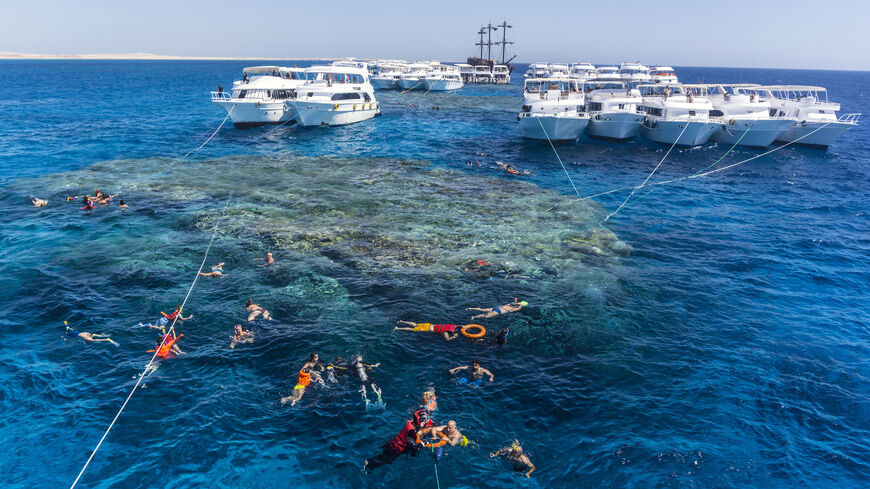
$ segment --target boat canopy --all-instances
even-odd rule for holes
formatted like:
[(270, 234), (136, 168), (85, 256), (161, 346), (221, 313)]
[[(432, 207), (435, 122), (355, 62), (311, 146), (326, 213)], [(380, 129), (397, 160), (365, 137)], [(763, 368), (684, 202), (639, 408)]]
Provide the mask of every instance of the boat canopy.
[(243, 72), (249, 74), (259, 74), (272, 73), (280, 70), (281, 68), (277, 66), (256, 66), (250, 67), (243, 68)]
[(558, 90), (563, 92), (574, 91), (578, 91), (582, 90), (582, 83), (577, 80), (562, 78), (530, 78), (525, 81), (524, 91), (531, 92)]

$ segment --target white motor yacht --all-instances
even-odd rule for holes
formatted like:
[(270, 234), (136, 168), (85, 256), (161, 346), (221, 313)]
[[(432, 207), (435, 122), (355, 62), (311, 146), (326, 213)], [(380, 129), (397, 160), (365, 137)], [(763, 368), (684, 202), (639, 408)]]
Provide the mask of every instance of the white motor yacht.
[(682, 146), (697, 146), (705, 144), (720, 127), (723, 122), (721, 118), (711, 118), (710, 113), (713, 107), (709, 99), (679, 85), (639, 85), (639, 89), (643, 99), (640, 109), (645, 115), (640, 128), (640, 134), (652, 141), (664, 144), (674, 144)]
[(771, 103), (771, 114), (775, 110), (777, 115), (795, 118), (793, 125), (777, 137), (777, 142), (783, 143), (796, 142), (796, 144), (822, 148), (826, 148), (845, 131), (857, 125), (861, 113), (844, 114), (838, 117), (836, 112), (840, 110), (840, 104), (828, 101), (826, 87), (780, 85), (757, 87), (756, 91), (761, 99)]
[(492, 73), (491, 68), (487, 65), (475, 65), (474, 68), (474, 83), (483, 84), (488, 84), (492, 82)]
[(711, 138), (719, 142), (757, 148), (764, 148), (770, 145), (785, 131), (794, 125), (795, 119), (770, 113), (770, 102), (760, 99), (755, 90), (758, 85), (742, 84), (713, 84), (709, 85), (684, 85), (684, 87), (696, 89), (709, 98), (713, 106), (712, 116), (721, 117), (724, 122)]
[(620, 65), (619, 73), (623, 80), (644, 83), (648, 83), (651, 81), (650, 72), (650, 68), (637, 62), (625, 62)]
[(564, 78), (527, 78), (524, 85), (524, 104), (517, 118), (524, 138), (560, 142), (575, 141), (581, 136), (589, 121), (589, 116), (582, 110), (585, 100), (582, 81)]
[(586, 131), (589, 135), (594, 137), (615, 140), (623, 140), (635, 138), (645, 115), (638, 110), (643, 100), (638, 91), (631, 89), (624, 81), (609, 79), (593, 79), (586, 81), (586, 109), (590, 118)]
[(474, 66), (467, 64), (458, 64), (459, 69), (461, 78), (464, 83), (474, 83)]
[(596, 68), (596, 72), (595, 76), (598, 78), (622, 78), (619, 73), (619, 68), (615, 66), (602, 66)]
[(538, 62), (530, 64), (525, 74), (524, 73), (524, 78), (545, 78), (549, 76), (549, 71), (547, 63)]
[(460, 73), (459, 67), (455, 66), (438, 64), (440, 65), (433, 65), (428, 73), (422, 78), (423, 88), (427, 91), (444, 91), (455, 90), (463, 87), (463, 82)]
[(380, 113), (380, 108), (375, 98), (373, 88), (369, 81), (368, 71), (362, 68), (339, 66), (314, 66), (306, 69), (308, 80), (296, 89), (297, 97), (285, 102), (295, 110), (297, 123), (303, 127), (343, 125), (370, 119)]
[(650, 80), (652, 83), (667, 84), (675, 84), (679, 83), (678, 79), (673, 68), (669, 66), (654, 66), (649, 70)]
[(294, 119), (295, 114), (284, 102), (296, 96), (295, 89), (306, 81), (305, 69), (273, 66), (244, 67), (242, 79), (234, 81), (232, 91), (222, 90), (211, 92), (211, 101), (222, 107), (229, 115), (234, 125), (239, 128), (253, 127), (262, 125), (284, 123)]
[(587, 63), (580, 62), (570, 65), (569, 70), (569, 77), (580, 80), (585, 80), (596, 77), (596, 69), (594, 65)]
[(510, 68), (505, 65), (494, 65), (492, 71), (492, 83), (497, 84), (509, 84), (511, 79), (510, 74)]
[(551, 78), (569, 78), (569, 68), (567, 64), (556, 63), (548, 65), (549, 74), (548, 77)]
[(405, 64), (395, 63), (387, 63), (379, 66), (376, 75), (371, 76), (370, 81), (373, 86), (378, 89), (398, 89), (399, 87), (398, 82), (405, 68)]
[(427, 74), (430, 67), (430, 63), (413, 63), (408, 65), (404, 72), (400, 76), (399, 80), (397, 82), (400, 88), (403, 90), (422, 89), (423, 85), (422, 78)]

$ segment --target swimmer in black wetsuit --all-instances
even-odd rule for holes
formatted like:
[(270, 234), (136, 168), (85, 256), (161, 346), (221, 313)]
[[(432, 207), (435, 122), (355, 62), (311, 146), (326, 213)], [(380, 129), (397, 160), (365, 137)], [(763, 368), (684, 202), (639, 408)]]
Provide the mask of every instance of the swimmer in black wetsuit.
[(490, 454), (490, 457), (502, 457), (512, 463), (515, 471), (522, 472), (528, 470), (524, 474), (526, 478), (530, 478), (530, 474), (535, 471), (535, 467), (527, 455), (524, 454), (522, 448), (516, 440), (515, 440), (510, 447), (506, 447)]
[(379, 367), (381, 363), (371, 364), (364, 363), (362, 355), (357, 355), (354, 360), (349, 366), (348, 370), (358, 377), (360, 384), (360, 392), (367, 407), (370, 401), (367, 396), (366, 384), (369, 384), (372, 390), (377, 396), (376, 404), (383, 405), (383, 401), (381, 395), (382, 391), (370, 375), (373, 369)]

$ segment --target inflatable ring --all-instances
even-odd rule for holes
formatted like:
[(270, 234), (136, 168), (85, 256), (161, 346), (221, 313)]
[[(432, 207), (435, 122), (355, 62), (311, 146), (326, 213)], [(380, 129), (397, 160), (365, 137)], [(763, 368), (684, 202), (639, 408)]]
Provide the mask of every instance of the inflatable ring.
[[(485, 328), (483, 326), (476, 324), (468, 324), (461, 327), (461, 333), (468, 338), (473, 339), (477, 339), (481, 338), (485, 336), (486, 332)], [(475, 329), (479, 331), (475, 333), (469, 333), (470, 329)]]
[(449, 441), (448, 437), (442, 432), (436, 432), (440, 437), (441, 439), (434, 443), (422, 441), (420, 437), (418, 431), (416, 438), (417, 443), (421, 443), (426, 448), (435, 448), (443, 446)]

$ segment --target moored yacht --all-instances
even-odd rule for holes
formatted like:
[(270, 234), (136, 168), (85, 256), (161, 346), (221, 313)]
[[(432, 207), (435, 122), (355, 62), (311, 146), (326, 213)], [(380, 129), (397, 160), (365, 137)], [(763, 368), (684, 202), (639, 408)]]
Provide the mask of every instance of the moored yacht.
[(621, 78), (619, 72), (619, 68), (615, 66), (602, 66), (596, 68), (596, 78)]
[(709, 85), (684, 85), (684, 87), (693, 88), (708, 97), (714, 107), (710, 114), (722, 118), (723, 124), (714, 134), (712, 139), (720, 142), (758, 148), (766, 147), (793, 125), (796, 119), (776, 114), (771, 115), (770, 104), (767, 100), (761, 100), (755, 90), (758, 85), (740, 84), (713, 84)]
[(378, 89), (395, 89), (399, 88), (398, 82), (405, 68), (405, 64), (393, 63), (379, 65), (376, 75), (371, 76), (370, 81), (373, 86)]
[(229, 115), (234, 125), (239, 128), (253, 127), (268, 124), (284, 123), (294, 119), (295, 113), (284, 103), (288, 99), (294, 98), (296, 94), (295, 89), (306, 81), (305, 69), (270, 66), (256, 66), (243, 68), (243, 79), (234, 81), (232, 91), (222, 90), (211, 92), (211, 101), (222, 107)]
[(497, 84), (509, 84), (511, 79), (510, 74), (510, 68), (505, 65), (494, 65), (492, 71), (492, 83)]
[(474, 83), (474, 66), (467, 64), (458, 64), (459, 69), (461, 78), (464, 83)]
[(629, 82), (634, 81), (632, 82), (648, 83), (651, 81), (650, 72), (650, 68), (637, 62), (625, 62), (620, 65), (619, 72), (622, 79)]
[(667, 84), (675, 84), (679, 83), (678, 79), (673, 68), (669, 66), (654, 66), (649, 70), (650, 80), (652, 83)]
[(549, 74), (548, 77), (551, 78), (569, 78), (569, 69), (568, 65), (564, 64), (557, 63), (548, 65)]
[(761, 99), (768, 101), (771, 106), (771, 112), (796, 119), (794, 124), (777, 137), (777, 142), (784, 143), (796, 142), (798, 144), (815, 147), (826, 148), (845, 131), (857, 125), (861, 113), (844, 114), (838, 117), (836, 112), (840, 110), (840, 104), (828, 101), (826, 87), (780, 85), (757, 87), (756, 91)]
[(681, 85), (639, 85), (639, 89), (643, 99), (640, 109), (645, 115), (640, 128), (640, 134), (652, 141), (664, 144), (674, 144), (682, 146), (696, 146), (705, 144), (720, 127), (722, 123), (722, 118), (711, 118), (710, 113), (713, 108), (710, 100)]
[(442, 65), (438, 64), (431, 67), (429, 72), (422, 78), (423, 88), (427, 91), (442, 91), (455, 90), (463, 87), (463, 82), (460, 75), (460, 70), (458, 66)]
[(596, 69), (594, 65), (587, 63), (580, 62), (570, 65), (569, 70), (569, 77), (580, 80), (586, 80), (595, 77), (596, 73)]
[(526, 78), (546, 78), (549, 74), (548, 63), (539, 62), (530, 64), (524, 76)]
[(492, 82), (492, 73), (491, 68), (487, 65), (476, 65), (474, 68), (474, 82), (480, 84), (487, 84)]
[(540, 140), (550, 140), (556, 142), (576, 141), (582, 134), (589, 121), (589, 117), (583, 110), (584, 100), (583, 83), (576, 80), (564, 78), (527, 78), (524, 87), (524, 104), (517, 118), (524, 138)]
[(643, 101), (638, 91), (632, 89), (622, 80), (594, 79), (586, 81), (586, 109), (590, 118), (586, 131), (590, 136), (607, 139), (618, 140), (633, 139), (636, 135), (645, 116), (639, 111), (639, 107)]
[(413, 63), (408, 65), (404, 72), (400, 76), (397, 82), (400, 88), (403, 90), (422, 89), (423, 86), (422, 79), (427, 73), (430, 67), (430, 63)]
[(344, 125), (369, 119), (380, 113), (380, 108), (374, 96), (374, 92), (366, 69), (347, 66), (314, 66), (306, 69), (308, 80), (296, 90), (296, 98), (285, 102), (295, 110), (297, 123), (303, 127)]

